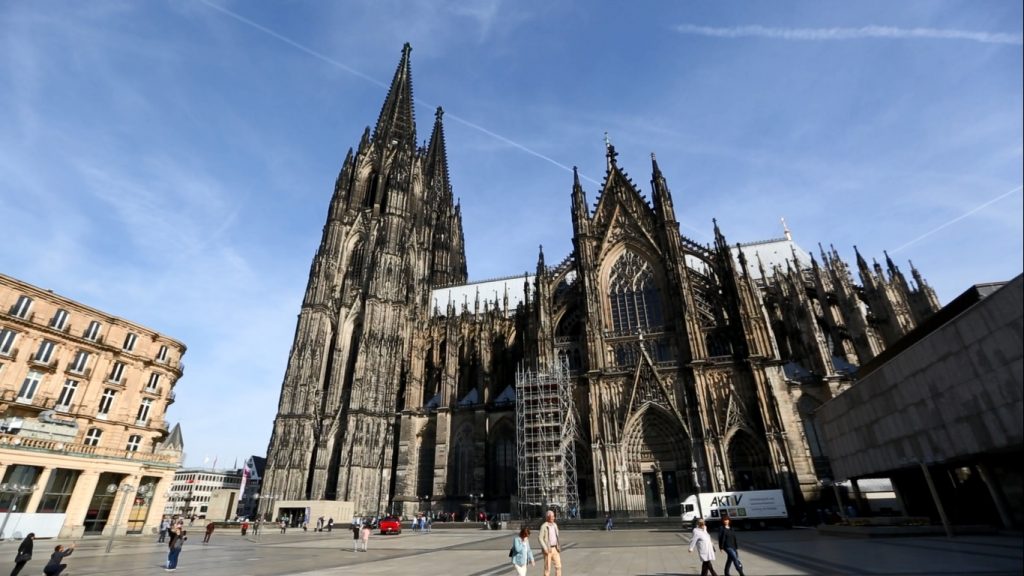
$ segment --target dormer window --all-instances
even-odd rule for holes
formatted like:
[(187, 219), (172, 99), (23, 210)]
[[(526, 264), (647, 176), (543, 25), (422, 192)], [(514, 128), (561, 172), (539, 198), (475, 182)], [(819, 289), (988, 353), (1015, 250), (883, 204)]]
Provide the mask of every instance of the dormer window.
[(93, 320), (89, 324), (83, 335), (84, 338), (91, 341), (96, 341), (99, 336), (101, 326), (98, 321)]
[(11, 309), (10, 313), (14, 316), (24, 319), (27, 317), (33, 302), (32, 298), (25, 295), (21, 295), (15, 304)]
[(68, 320), (69, 314), (66, 310), (62, 309), (58, 309), (55, 313), (50, 323), (50, 327), (56, 330), (64, 330)]

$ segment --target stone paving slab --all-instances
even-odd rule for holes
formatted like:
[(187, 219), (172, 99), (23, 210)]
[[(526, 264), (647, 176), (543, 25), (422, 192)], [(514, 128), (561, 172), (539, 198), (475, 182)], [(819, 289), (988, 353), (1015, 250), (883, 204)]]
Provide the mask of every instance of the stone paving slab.
[[(514, 533), (477, 530), (447, 530), (424, 535), (406, 531), (396, 536), (372, 536), (369, 553), (353, 552), (348, 532), (267, 534), (258, 539), (227, 532), (214, 533), (212, 544), (202, 545), (202, 534), (197, 530), (184, 548), (177, 573), (225, 576), (315, 576), (417, 574), (465, 576), (502, 576), (514, 574), (506, 555)], [(776, 530), (740, 533), (741, 556), (748, 576), (860, 575), (939, 576), (974, 574), (997, 576), (1022, 574), (1022, 540), (1011, 536), (920, 537), (883, 539), (848, 539), (823, 536), (811, 530)], [(688, 534), (667, 530), (591, 531), (562, 531), (564, 576), (687, 576), (699, 574), (697, 554), (687, 554)], [(106, 539), (86, 539), (68, 560), (70, 576), (117, 576), (162, 574), (167, 546), (143, 537), (118, 538), (111, 554), (105, 554)], [(35, 557), (21, 574), (38, 575), (55, 541), (38, 540)], [(17, 543), (0, 543), (0, 573), (11, 566)], [(715, 565), (721, 575), (726, 557), (720, 553)], [(530, 570), (531, 576), (543, 574), (539, 564)]]

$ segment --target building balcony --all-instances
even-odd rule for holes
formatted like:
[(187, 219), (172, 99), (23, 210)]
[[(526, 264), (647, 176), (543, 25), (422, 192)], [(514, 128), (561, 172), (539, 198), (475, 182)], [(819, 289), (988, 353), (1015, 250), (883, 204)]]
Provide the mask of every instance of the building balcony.
[(63, 441), (25, 437), (15, 434), (0, 433), (0, 449), (24, 450), (28, 451), (87, 458), (125, 460), (161, 465), (167, 467), (176, 468), (179, 464), (179, 457), (174, 455), (150, 453), (120, 449), (107, 448)]
[(55, 371), (58, 363), (56, 358), (41, 359), (36, 354), (32, 354), (30, 358), (30, 362), (34, 367), (49, 371)]
[(12, 403), (16, 403), (22, 406), (28, 406), (45, 409), (50, 409), (54, 407), (55, 403), (55, 399), (41, 394), (36, 394), (31, 397), (25, 397), (19, 396), (18, 391), (14, 389), (5, 389), (0, 392), (0, 402)]
[(73, 366), (69, 366), (64, 370), (67, 374), (87, 379), (91, 378), (92, 373), (92, 369), (87, 367), (87, 368), (80, 370)]
[(11, 308), (3, 312), (3, 316), (22, 322), (33, 322), (35, 315), (34, 311), (30, 312), (24, 316), (15, 314), (15, 308), (12, 306)]

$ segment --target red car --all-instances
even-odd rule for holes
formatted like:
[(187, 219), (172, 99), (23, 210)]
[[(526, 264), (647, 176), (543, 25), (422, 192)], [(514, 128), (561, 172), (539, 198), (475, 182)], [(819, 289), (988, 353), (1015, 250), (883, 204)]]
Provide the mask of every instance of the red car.
[(380, 520), (378, 527), (381, 535), (394, 534), (401, 534), (401, 524), (399, 519), (395, 517), (388, 517)]

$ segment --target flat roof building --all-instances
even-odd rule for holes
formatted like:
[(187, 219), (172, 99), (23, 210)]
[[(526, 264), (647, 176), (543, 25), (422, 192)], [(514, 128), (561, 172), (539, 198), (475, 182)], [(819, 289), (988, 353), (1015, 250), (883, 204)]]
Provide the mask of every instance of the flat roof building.
[(823, 405), (815, 415), (837, 480), (891, 477), (906, 514), (946, 518), (951, 524), (1001, 524), (1006, 527), (1024, 525), (1024, 495), (1022, 491), (1022, 459), (1024, 443), (1024, 281), (1020, 275), (1007, 283), (975, 285), (861, 368), (855, 385)]

